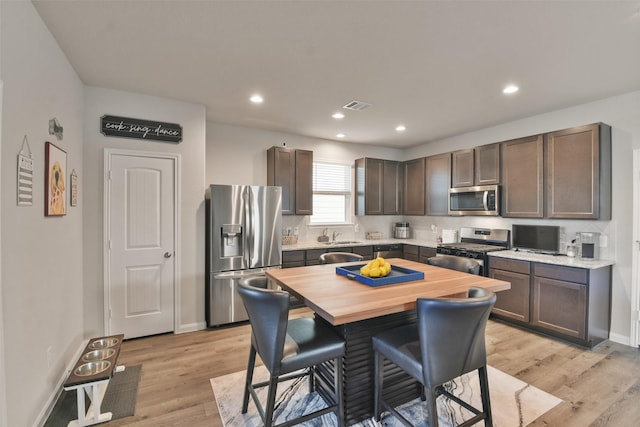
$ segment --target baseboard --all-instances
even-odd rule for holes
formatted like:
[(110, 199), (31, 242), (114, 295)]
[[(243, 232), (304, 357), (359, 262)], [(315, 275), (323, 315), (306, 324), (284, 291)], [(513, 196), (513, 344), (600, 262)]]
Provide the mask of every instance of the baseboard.
[(625, 335), (610, 333), (609, 340), (614, 342), (628, 346), (631, 346), (630, 337)]
[(55, 392), (50, 396), (45, 406), (38, 415), (34, 424), (33, 427), (42, 427), (51, 413), (57, 401), (63, 390), (63, 386), (66, 381), (69, 374), (82, 354), (90, 339), (83, 340), (58, 380), (56, 384)]
[(206, 329), (206, 323), (204, 322), (197, 322), (195, 323), (180, 325), (178, 330), (175, 331), (176, 334), (180, 334), (185, 333), (197, 331)]

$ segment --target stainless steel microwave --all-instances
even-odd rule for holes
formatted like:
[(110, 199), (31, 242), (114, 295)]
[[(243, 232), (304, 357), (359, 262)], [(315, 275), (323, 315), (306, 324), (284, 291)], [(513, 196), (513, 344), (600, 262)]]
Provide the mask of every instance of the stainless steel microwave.
[(449, 189), (448, 211), (449, 215), (456, 216), (470, 216), (474, 215), (481, 216), (498, 216), (500, 213), (500, 185), (488, 185), (486, 186), (480, 186), (453, 188)]

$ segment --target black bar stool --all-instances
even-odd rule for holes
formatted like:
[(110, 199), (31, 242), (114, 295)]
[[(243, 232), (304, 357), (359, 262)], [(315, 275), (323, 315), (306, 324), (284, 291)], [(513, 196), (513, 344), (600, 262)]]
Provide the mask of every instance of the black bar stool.
[[(252, 329), (252, 335), (243, 402), (242, 413), (247, 413), (250, 394), (266, 427), (285, 427), (294, 425), (335, 411), (340, 427), (344, 426), (343, 389), (342, 360), (345, 350), (345, 343), (330, 326), (311, 318), (288, 319), (290, 297), (288, 292), (265, 289), (264, 278), (252, 278), (239, 281), (238, 290), (247, 311)], [(289, 421), (276, 425), (273, 416), (277, 386), (279, 382), (310, 375), (310, 388), (314, 387), (313, 372), (315, 366), (332, 360), (334, 364), (334, 402), (326, 408), (318, 410)], [(253, 375), (257, 353), (270, 374), (269, 381), (253, 383)], [(268, 386), (266, 407), (263, 407), (256, 392), (257, 388)], [(327, 381), (323, 376), (319, 375), (315, 381)]]
[[(383, 399), (383, 366), (385, 357), (423, 385), (427, 408), (429, 427), (438, 427), (436, 399), (442, 394), (472, 412), (474, 416), (459, 426), (470, 426), (482, 420), (486, 421), (485, 426), (492, 427), (492, 420), (486, 364), (485, 329), (488, 317), (496, 299), (495, 293), (479, 288), (471, 287), (467, 298), (417, 299), (417, 324), (398, 327), (381, 333), (372, 338), (374, 352), (375, 377), (374, 414), (379, 422), (383, 409), (390, 412), (408, 426), (412, 425), (409, 421)], [(445, 389), (442, 385), (474, 369), (478, 371), (482, 404), (482, 410), (473, 407)]]

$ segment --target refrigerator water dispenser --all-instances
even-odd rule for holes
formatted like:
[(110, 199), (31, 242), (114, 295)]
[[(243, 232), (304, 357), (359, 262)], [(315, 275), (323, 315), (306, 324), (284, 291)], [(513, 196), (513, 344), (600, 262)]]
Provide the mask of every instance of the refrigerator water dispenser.
[(238, 224), (224, 224), (221, 228), (221, 253), (223, 257), (231, 257), (242, 256), (242, 226)]

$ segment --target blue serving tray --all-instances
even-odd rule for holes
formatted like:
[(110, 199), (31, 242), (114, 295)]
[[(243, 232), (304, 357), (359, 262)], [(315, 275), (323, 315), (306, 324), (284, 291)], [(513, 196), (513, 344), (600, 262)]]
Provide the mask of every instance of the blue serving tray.
[(345, 276), (350, 279), (360, 282), (369, 286), (380, 286), (424, 279), (424, 272), (414, 270), (393, 265), (392, 264), (390, 273), (386, 277), (374, 278), (364, 276), (359, 273), (361, 267), (367, 264), (360, 264), (358, 265), (351, 265), (339, 267), (336, 267), (336, 273)]

